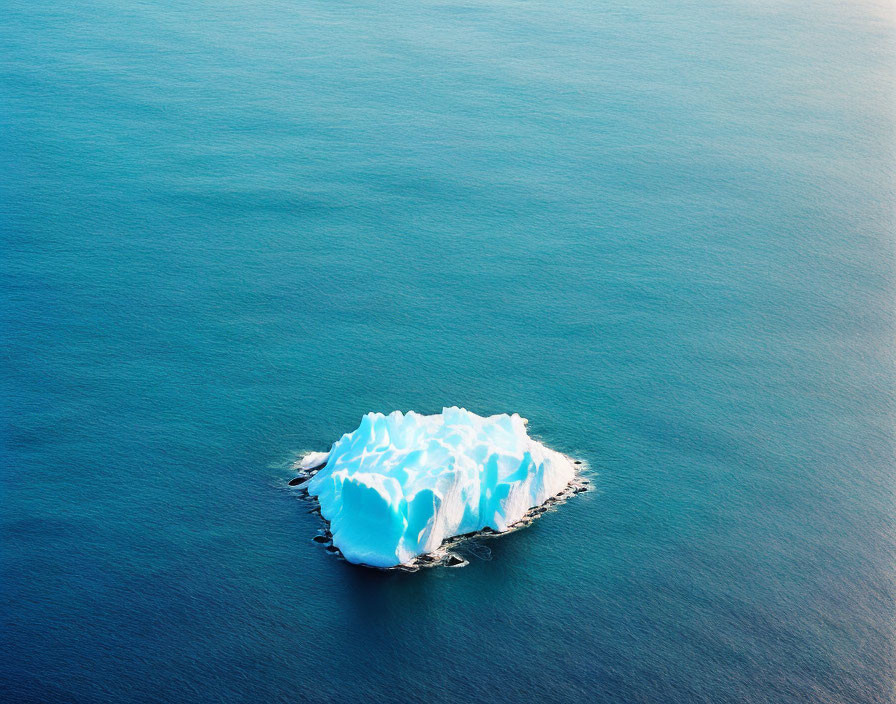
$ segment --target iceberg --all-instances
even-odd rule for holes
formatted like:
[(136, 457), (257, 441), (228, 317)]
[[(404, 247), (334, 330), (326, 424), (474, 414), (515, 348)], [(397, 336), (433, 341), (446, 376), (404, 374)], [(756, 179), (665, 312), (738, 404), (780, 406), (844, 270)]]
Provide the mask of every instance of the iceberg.
[(531, 510), (564, 492), (577, 476), (574, 461), (527, 436), (526, 421), (517, 414), (484, 417), (454, 406), (434, 415), (398, 412), (365, 414), (356, 430), (341, 437), (327, 453), (309, 453), (297, 465), (306, 478), (301, 487), (318, 500), (322, 517), (328, 521), (333, 544), (349, 562), (383, 568), (412, 564), (419, 557), (437, 551), (445, 540), (487, 529), (503, 533), (524, 519)]

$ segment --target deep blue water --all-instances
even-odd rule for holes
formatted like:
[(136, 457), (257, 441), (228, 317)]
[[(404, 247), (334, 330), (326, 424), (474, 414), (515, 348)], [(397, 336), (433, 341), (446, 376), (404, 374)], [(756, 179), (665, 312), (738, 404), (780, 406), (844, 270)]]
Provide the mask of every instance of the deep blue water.
[[(734, 0), (530, 0), (261, 1), (6, 0), (0, 13), (0, 228), (2, 232), (2, 492), (0, 698), (9, 702), (891, 702), (896, 694), (896, 259), (894, 211), (896, 19), (889, 2)], [(493, 554), (464, 568), (389, 575), (350, 567), (311, 542), (319, 521), (284, 486), (296, 452), (325, 448), (369, 410), (433, 412), (455, 403), (482, 413), (519, 411), (541, 440), (587, 460), (597, 487), (524, 530), (487, 543)]]

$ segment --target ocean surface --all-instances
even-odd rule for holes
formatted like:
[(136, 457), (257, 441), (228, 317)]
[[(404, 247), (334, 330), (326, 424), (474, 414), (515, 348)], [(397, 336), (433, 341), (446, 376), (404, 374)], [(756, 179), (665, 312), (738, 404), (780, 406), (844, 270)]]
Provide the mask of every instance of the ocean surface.
[[(476, 0), (312, 1), (6, 0), (0, 14), (0, 225), (2, 232), (2, 492), (0, 496), (0, 699), (10, 703), (243, 702), (885, 703), (896, 699), (896, 129), (896, 12), (889, 2), (816, 0)], [(352, 568), (311, 541), (320, 521), (284, 486), (301, 451), (323, 450), (370, 410), (436, 412), (455, 403), (480, 413), (519, 412), (545, 444), (586, 460), (595, 486), (522, 531), (474, 545), (470, 566), (402, 574)]]

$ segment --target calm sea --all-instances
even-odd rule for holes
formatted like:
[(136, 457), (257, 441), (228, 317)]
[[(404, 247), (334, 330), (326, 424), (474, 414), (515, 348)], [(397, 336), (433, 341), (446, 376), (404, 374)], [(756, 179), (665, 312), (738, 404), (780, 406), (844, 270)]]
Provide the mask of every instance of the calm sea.
[[(896, 195), (896, 13), (888, 0), (527, 0), (182, 0), (6, 0), (0, 12), (0, 226), (2, 234), (2, 492), (0, 496), (0, 698), (10, 703), (233, 702), (885, 703), (896, 697)], [(587, 460), (596, 487), (521, 532), (476, 545), (470, 566), (411, 574), (375, 573), (339, 562), (310, 540), (320, 523), (284, 486), (296, 453), (326, 447), (370, 410), (434, 412), (455, 403), (480, 413), (520, 412), (543, 442)]]

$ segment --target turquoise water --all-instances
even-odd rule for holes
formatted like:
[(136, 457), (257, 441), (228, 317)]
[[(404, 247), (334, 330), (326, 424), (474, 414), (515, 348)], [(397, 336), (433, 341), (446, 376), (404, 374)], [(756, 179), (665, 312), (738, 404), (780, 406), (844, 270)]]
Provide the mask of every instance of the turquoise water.
[[(896, 678), (896, 430), (894, 210), (895, 19), (888, 2), (509, 1), (283, 2), (12, 2), (0, 14), (3, 407), (0, 692), (9, 702), (891, 702)], [(433, 412), (455, 403), (480, 413), (520, 412), (543, 442), (588, 461), (597, 490), (577, 497), (527, 529), (483, 544), (468, 567), (386, 575), (350, 567), (311, 541), (319, 522), (284, 486), (295, 453), (326, 447), (370, 410)]]

